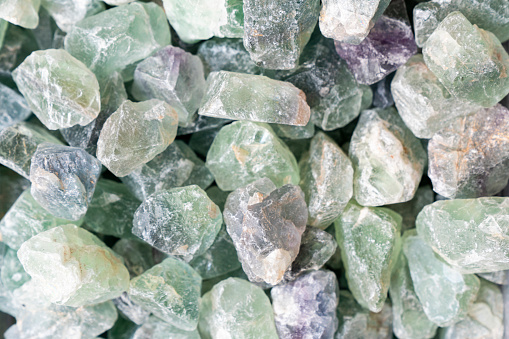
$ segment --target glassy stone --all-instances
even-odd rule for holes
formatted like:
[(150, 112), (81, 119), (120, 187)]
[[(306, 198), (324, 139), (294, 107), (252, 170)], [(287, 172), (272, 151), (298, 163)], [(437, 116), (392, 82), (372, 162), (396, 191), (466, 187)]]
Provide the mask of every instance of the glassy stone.
[(153, 253), (153, 248), (149, 245), (142, 241), (131, 239), (119, 239), (112, 248), (114, 252), (122, 256), (125, 265), (129, 272), (131, 278), (138, 276), (156, 264)]
[(400, 234), (402, 218), (397, 213), (385, 208), (362, 207), (352, 200), (335, 222), (336, 239), (341, 249), (341, 256), (346, 272), (346, 276), (350, 290), (359, 304), (369, 309), (373, 312), (380, 312), (386, 299), (390, 281), (390, 276), (401, 247)]
[(0, 0), (0, 19), (3, 19), (15, 25), (21, 26), (25, 28), (32, 29), (36, 28), (39, 22), (38, 12), (40, 5), (40, 0)]
[(30, 186), (30, 182), (26, 179), (13, 171), (4, 166), (0, 166), (0, 186), (2, 189), (0, 192), (0, 219), (4, 217), (4, 216), (23, 192)]
[(435, 200), (435, 194), (430, 186), (426, 185), (418, 188), (412, 200), (404, 203), (395, 204), (386, 206), (387, 207), (401, 215), (403, 219), (402, 224), (402, 231), (409, 229), (415, 228), (415, 224), (417, 216), (422, 209), (427, 205), (432, 204)]
[(136, 329), (136, 331), (128, 338), (133, 339), (166, 339), (170, 338), (175, 339), (201, 339), (197, 329), (190, 331), (183, 330), (171, 325), (155, 316), (151, 316), (143, 325)]
[(98, 0), (41, 0), (41, 5), (53, 18), (60, 29), (65, 32), (69, 32), (75, 24), (87, 17), (98, 13), (104, 10), (105, 6), (103, 2)]
[(277, 187), (289, 183), (298, 184), (300, 179), (298, 166), (294, 156), (285, 144), (279, 139), (268, 125), (244, 121), (238, 121), (222, 128), (214, 140), (207, 155), (206, 165), (213, 174), (219, 188), (224, 191), (231, 191), (265, 177), (270, 179)]
[(269, 299), (262, 289), (247, 281), (236, 278), (229, 278), (215, 285), (212, 289), (203, 296), (201, 314), (199, 324), (199, 331), (202, 338), (217, 339), (221, 339), (227, 337), (277, 339), (278, 336), (274, 322), (274, 316), (271, 304)]
[(474, 275), (463, 275), (452, 267), (440, 259), (433, 251), (413, 229), (405, 232), (403, 239), (403, 245), (402, 250), (408, 261), (409, 268), (415, 292), (422, 305), (424, 311), (429, 320), (442, 327), (452, 325), (460, 320), (464, 319), (470, 306), (475, 299), (479, 290), (480, 282), (478, 278)]
[(129, 292), (129, 295), (133, 301), (148, 311), (172, 325), (183, 330), (191, 331), (197, 328), (198, 321), (200, 302), (201, 278), (197, 272), (190, 266), (184, 262), (173, 258), (168, 258), (159, 264), (154, 266), (139, 276), (131, 280)]
[(408, 201), (412, 199), (418, 187), (426, 162), (426, 154), (420, 142), (405, 125), (394, 108), (383, 110), (369, 110), (362, 113), (351, 139), (349, 150), (349, 155), (354, 167), (354, 197), (362, 206), (379, 206)]
[[(170, 44), (171, 37), (167, 20), (163, 10), (156, 3), (140, 3), (136, 2), (123, 6), (115, 7), (84, 19), (75, 25), (65, 38), (65, 48), (72, 55), (83, 62), (88, 68), (100, 77), (104, 77), (116, 71), (121, 71), (129, 65), (147, 57), (159, 48)], [(114, 31), (110, 27), (115, 27)]]
[(170, 255), (180, 256), (187, 262), (195, 257), (204, 253), (213, 243), (220, 229), (222, 222), (222, 215), (218, 206), (211, 201), (203, 190), (195, 185), (156, 192), (143, 202), (135, 213), (132, 233), (151, 245)]
[(25, 283), (30, 280), (30, 276), (26, 273), (22, 265), (17, 256), (17, 251), (6, 246), (1, 246), (0, 251), (0, 255), (4, 257), (0, 261), (0, 284), (2, 285), (1, 289), (4, 291), (11, 291), (11, 292), (20, 287)]
[(30, 275), (38, 290), (48, 297), (51, 302), (62, 305), (76, 307), (105, 301), (119, 296), (129, 288), (129, 274), (119, 257), (93, 234), (74, 225), (65, 225), (56, 227), (36, 235), (21, 245), (18, 251), (18, 256), (26, 272)]
[(296, 66), (301, 52), (309, 40), (317, 22), (320, 12), (320, 3), (316, 0), (292, 1), (270, 0), (243, 0), (244, 16), (244, 45), (250, 54), (252, 59), (258, 66), (269, 69), (291, 69)]
[(212, 72), (225, 71), (252, 74), (260, 74), (264, 71), (257, 66), (251, 59), (249, 52), (245, 49), (242, 39), (223, 39), (213, 38), (202, 43), (198, 48), (197, 55), (202, 59), (206, 73)]
[(151, 56), (145, 59), (137, 65), (134, 74), (134, 80), (131, 91), (134, 97), (138, 100), (158, 99), (166, 102), (170, 105), (177, 111), (179, 118), (179, 125), (184, 126), (188, 126), (193, 120), (195, 113), (198, 109), (206, 89), (206, 85), (202, 63), (199, 57), (186, 52), (179, 47), (168, 46), (161, 49)]
[(509, 78), (506, 73), (509, 66), (509, 56), (493, 33), (480, 29), (476, 26), (471, 24), (465, 16), (459, 12), (453, 12), (444, 19), (429, 38), (423, 48), (423, 54), (425, 63), (449, 92), (459, 99), (469, 101), (485, 107), (493, 106), (509, 93)]
[(509, 272), (508, 270), (504, 270), (503, 271), (499, 271), (483, 273), (476, 274), (480, 277), (486, 280), (494, 283), (500, 285), (508, 285), (509, 283)]
[(505, 236), (508, 232), (509, 225), (507, 215), (509, 208), (509, 198), (492, 197), (469, 199), (441, 200), (425, 207), (417, 217), (416, 224), (419, 235), (442, 258), (456, 269), (464, 273), (477, 273), (490, 272), (509, 269), (508, 241)]
[(142, 325), (144, 323), (149, 319), (150, 313), (138, 305), (134, 303), (125, 291), (119, 298), (113, 299), (113, 303), (122, 314), (127, 318), (133, 322), (138, 325)]
[(95, 188), (101, 172), (101, 165), (98, 160), (81, 149), (66, 146), (43, 143), (37, 147), (37, 151), (33, 155), (30, 169), (31, 193), (34, 199), (45, 209), (57, 217), (72, 220), (79, 220), (84, 216), (93, 197)]
[(178, 120), (177, 112), (165, 102), (155, 99), (141, 102), (124, 101), (120, 106), (106, 121), (101, 131), (97, 145), (97, 158), (114, 174), (119, 177), (126, 176), (164, 151), (173, 141), (176, 135)]
[(0, 130), (13, 125), (17, 124), (19, 122), (24, 120), (30, 116), (31, 111), (23, 97), (15, 91), (7, 86), (0, 83)]
[(100, 109), (100, 98), (99, 85), (95, 76), (83, 63), (76, 59), (64, 50), (49, 49), (34, 52), (15, 69), (12, 75), (20, 91), (27, 101), (29, 107), (44, 125), (49, 129), (67, 128), (79, 124), (85, 126), (98, 116)]

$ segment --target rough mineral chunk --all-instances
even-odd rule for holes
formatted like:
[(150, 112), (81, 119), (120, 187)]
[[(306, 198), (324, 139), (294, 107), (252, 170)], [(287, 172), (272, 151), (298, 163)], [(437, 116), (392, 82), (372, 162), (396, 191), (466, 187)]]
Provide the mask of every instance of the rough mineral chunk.
[(469, 22), (467, 18), (459, 12), (453, 12), (444, 19), (429, 38), (423, 48), (423, 53), (426, 64), (450, 93), (459, 99), (470, 101), (485, 107), (493, 106), (509, 93), (509, 78), (506, 73), (509, 66), (509, 55), (501, 45), (499, 40), (490, 32), (482, 30)]
[(155, 99), (137, 103), (127, 100), (122, 103), (116, 112), (109, 117), (102, 128), (97, 145), (97, 157), (109, 170), (119, 177), (126, 176), (142, 165), (150, 161), (158, 154), (164, 151), (173, 141), (176, 135), (178, 120), (177, 112), (165, 102)]
[(308, 215), (303, 193), (299, 186), (288, 184), (277, 189), (270, 179), (264, 178), (235, 191), (228, 196), (224, 211), (224, 218), (228, 232), (233, 240), (240, 261), (244, 270), (251, 281), (260, 282), (276, 285), (282, 280), (285, 273), (297, 256), (301, 241), (301, 236), (305, 229)]
[(204, 42), (198, 47), (197, 55), (203, 60), (205, 68), (207, 72), (216, 72), (221, 70), (235, 72), (251, 74), (260, 74), (264, 71), (251, 60), (249, 52), (246, 51), (242, 39), (221, 39), (215, 38)]
[(161, 263), (144, 272), (143, 274), (131, 280), (129, 292), (129, 295), (133, 301), (148, 311), (172, 325), (181, 329), (189, 331), (196, 329), (198, 321), (200, 302), (201, 278), (197, 272), (189, 265), (179, 260), (172, 258), (167, 258)]
[(374, 312), (380, 312), (386, 299), (389, 287), (391, 271), (394, 266), (400, 250), (401, 216), (389, 209), (381, 208), (362, 207), (352, 200), (347, 206), (335, 223), (336, 239), (341, 249), (341, 256), (345, 267), (348, 284), (351, 291), (358, 303)]
[(39, 22), (38, 12), (40, 5), (40, 0), (0, 0), (0, 18), (12, 23), (26, 28), (33, 29), (37, 27)]
[(45, 209), (57, 217), (72, 220), (78, 220), (84, 216), (93, 197), (96, 184), (101, 172), (101, 165), (98, 160), (81, 149), (66, 146), (44, 143), (39, 145), (32, 159), (30, 171), (31, 193), (35, 200)]
[(292, 0), (288, 1), (282, 0), (243, 0), (244, 16), (244, 45), (257, 65), (269, 69), (291, 69), (295, 67), (302, 51), (309, 40), (318, 20), (320, 9), (320, 4), (318, 0)]
[(278, 336), (274, 322), (274, 316), (270, 301), (261, 288), (254, 285), (244, 280), (236, 278), (230, 278), (215, 285), (212, 289), (203, 296), (199, 328), (200, 333), (203, 338), (219, 339), (228, 338), (254, 338), (277, 339)]
[(231, 191), (265, 177), (271, 179), (278, 187), (288, 183), (298, 184), (300, 180), (298, 166), (294, 156), (285, 144), (279, 139), (268, 125), (243, 121), (239, 121), (222, 128), (214, 140), (207, 155), (206, 165), (212, 173), (220, 189), (224, 191)]
[(74, 225), (63, 225), (38, 234), (22, 244), (18, 252), (18, 256), (26, 272), (30, 275), (38, 290), (43, 292), (51, 302), (62, 305), (77, 307), (84, 305), (102, 302), (119, 296), (129, 288), (129, 273), (118, 257), (107, 246), (91, 233)]
[(478, 273), (498, 271), (509, 269), (509, 241), (506, 236), (509, 232), (509, 222), (507, 218), (509, 211), (509, 198), (491, 197), (484, 198), (448, 200), (438, 201), (425, 207), (417, 218), (416, 224), (419, 235), (429, 246), (452, 266), (464, 273)]
[(353, 170), (351, 161), (334, 141), (323, 133), (319, 132), (312, 140), (309, 155), (301, 159), (299, 163), (301, 179), (300, 185), (305, 195), (309, 213), (308, 220), (308, 225), (314, 226), (324, 229), (334, 222), (343, 210), (352, 196), (353, 192)]
[(358, 44), (362, 42), (390, 3), (390, 0), (372, 0), (361, 2), (354, 0), (324, 0), (320, 15), (320, 19), (319, 24), (320, 30), (325, 37), (331, 38), (337, 41), (342, 41), (352, 44)]
[(105, 7), (103, 2), (98, 0), (76, 0), (72, 1), (66, 0), (41, 0), (42, 7), (51, 15), (60, 29), (65, 32), (69, 32), (75, 24), (82, 20), (87, 16), (90, 16), (99, 12), (103, 11)]
[(79, 124), (85, 126), (98, 116), (100, 109), (100, 95), (98, 82), (94, 74), (81, 62), (64, 50), (58, 49), (48, 49), (50, 50), (34, 51), (13, 73), (13, 78), (28, 104), (30, 108), (43, 124), (49, 129), (67, 128)]
[(138, 100), (158, 99), (166, 102), (170, 105), (177, 111), (179, 118), (179, 125), (183, 126), (187, 126), (192, 122), (195, 117), (195, 113), (198, 109), (206, 88), (203, 65), (199, 57), (186, 52), (180, 48), (171, 46), (167, 46), (138, 64), (134, 73), (134, 80), (131, 91), (134, 97)]
[(425, 242), (416, 234), (415, 230), (410, 230), (404, 233), (402, 250), (408, 261), (409, 268), (415, 292), (423, 307), (425, 313), (429, 320), (442, 327), (451, 325), (462, 319), (466, 316), (469, 307), (476, 298), (480, 283), (479, 279), (474, 275), (463, 275), (441, 260)]
[(114, 252), (122, 256), (124, 263), (130, 274), (131, 278), (138, 276), (156, 264), (154, 258), (152, 247), (144, 242), (132, 239), (119, 239), (112, 248)]
[(98, 75), (106, 76), (116, 71), (120, 71), (129, 65), (147, 57), (157, 49), (170, 44), (171, 37), (167, 20), (161, 7), (153, 3), (141, 3), (135, 2), (125, 6), (115, 7), (90, 17), (86, 18), (75, 25), (65, 38), (65, 48), (72, 55), (83, 62), (88, 68)]
[(19, 122), (24, 120), (30, 116), (31, 111), (23, 97), (15, 91), (7, 86), (0, 83), (0, 131), (7, 127), (17, 124)]
[(383, 110), (369, 110), (363, 112), (351, 139), (349, 149), (349, 155), (354, 167), (354, 197), (362, 206), (377, 206), (408, 201), (412, 199), (418, 187), (426, 162), (426, 154), (420, 142), (405, 125), (394, 108)]
[(203, 190), (195, 185), (157, 192), (148, 197), (135, 212), (132, 233), (151, 245), (170, 255), (182, 256), (184, 260), (189, 261), (194, 257), (204, 253), (213, 243), (222, 223), (222, 215), (218, 206), (211, 201)]
[(171, 325), (155, 316), (151, 316), (141, 327), (138, 327), (130, 338), (131, 339), (166, 339), (170, 338), (175, 339), (201, 339), (197, 329), (190, 331), (186, 331), (172, 325)]
[(163, 0), (164, 8), (169, 21), (176, 31), (180, 39), (188, 43), (192, 43), (201, 40), (206, 40), (214, 36), (221, 37), (239, 38), (243, 36), (243, 23), (244, 19), (243, 10), (243, 0), (237, 0)]
[(129, 296), (125, 291), (121, 296), (113, 300), (113, 302), (119, 311), (127, 318), (136, 324), (141, 325), (147, 321), (150, 315), (150, 312), (145, 310), (140, 306), (133, 302)]
[(396, 204), (386, 206), (401, 215), (403, 219), (402, 224), (402, 231), (409, 229), (415, 228), (415, 224), (417, 216), (423, 208), (427, 205), (432, 204), (435, 200), (435, 194), (429, 185), (419, 187), (413, 199), (407, 202)]

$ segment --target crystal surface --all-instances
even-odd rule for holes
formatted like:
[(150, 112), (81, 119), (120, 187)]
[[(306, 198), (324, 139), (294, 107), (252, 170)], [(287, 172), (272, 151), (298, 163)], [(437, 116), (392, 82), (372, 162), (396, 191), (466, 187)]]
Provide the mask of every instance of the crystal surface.
[(106, 121), (101, 131), (97, 145), (97, 157), (101, 162), (105, 166), (118, 177), (126, 176), (142, 165), (150, 161), (157, 155), (162, 152), (173, 142), (177, 131), (178, 117), (176, 111), (166, 103), (159, 100), (154, 99), (141, 102), (124, 101), (120, 106)]
[(244, 47), (242, 39), (222, 39), (214, 38), (201, 43), (196, 54), (202, 59), (206, 72), (217, 72), (222, 70), (226, 71), (253, 74), (260, 74), (264, 71), (252, 61), (249, 53)]
[(67, 128), (79, 124), (85, 126), (98, 116), (100, 109), (100, 98), (99, 85), (95, 76), (84, 64), (62, 49), (49, 49), (34, 52), (24, 60), (22, 64), (16, 68), (12, 74), (18, 88), (27, 101), (29, 107), (44, 125), (49, 129)]
[(508, 277), (509, 275), (509, 271), (505, 270), (501, 271), (499, 271), (483, 273), (476, 274), (480, 277), (486, 280), (494, 283), (498, 285), (508, 285), (509, 281)]
[(282, 281), (285, 273), (297, 256), (301, 241), (301, 236), (305, 229), (308, 215), (303, 193), (299, 186), (288, 184), (278, 188), (274, 184), (270, 179), (262, 178), (244, 187), (237, 189), (228, 196), (224, 211), (224, 219), (228, 233), (231, 237), (236, 248), (239, 259), (245, 272), (252, 282), (264, 282), (268, 284), (275, 285)]
[(97, 13), (103, 11), (105, 7), (103, 2), (98, 0), (41, 0), (41, 5), (53, 18), (60, 29), (65, 32), (69, 32), (76, 23), (82, 20), (86, 17)]
[(113, 303), (122, 314), (131, 321), (138, 325), (141, 325), (148, 321), (150, 314), (150, 312), (144, 309), (140, 306), (133, 302), (129, 296), (125, 291), (122, 295), (115, 299), (113, 299)]
[(186, 331), (172, 325), (171, 325), (155, 316), (151, 316), (149, 319), (138, 328), (135, 331), (132, 336), (128, 337), (131, 339), (169, 339), (167, 338), (176, 339), (201, 339), (197, 329), (190, 331)]
[(0, 19), (3, 19), (13, 24), (21, 26), (25, 28), (32, 29), (37, 28), (39, 21), (38, 13), (40, 5), (40, 0), (0, 0)]
[(114, 252), (122, 256), (125, 265), (129, 272), (131, 278), (138, 276), (156, 264), (153, 253), (153, 248), (149, 245), (142, 241), (131, 239), (121, 239), (115, 243), (115, 244), (112, 248)]
[(16, 91), (1, 83), (0, 84), (0, 131), (19, 122), (24, 120), (30, 116), (31, 111), (27, 104), (26, 100), (18, 93)]

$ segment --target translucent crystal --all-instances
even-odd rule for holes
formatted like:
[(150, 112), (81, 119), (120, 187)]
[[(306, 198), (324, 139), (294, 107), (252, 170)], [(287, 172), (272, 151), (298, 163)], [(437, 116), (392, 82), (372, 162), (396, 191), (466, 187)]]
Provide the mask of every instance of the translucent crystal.
[(269, 298), (265, 294), (262, 289), (244, 280), (236, 278), (229, 278), (215, 285), (212, 289), (203, 296), (199, 326), (199, 330), (202, 338), (211, 339), (236, 338), (254, 338), (277, 339), (278, 336), (274, 322), (274, 316)]
[(354, 197), (362, 206), (378, 206), (408, 201), (412, 199), (418, 187), (426, 162), (426, 154), (420, 142), (405, 125), (394, 108), (383, 110), (369, 110), (363, 112), (351, 139), (349, 149), (349, 155), (354, 167)]
[(402, 231), (409, 229), (415, 228), (415, 222), (418, 214), (426, 205), (431, 204), (435, 201), (435, 194), (430, 186), (426, 185), (418, 188), (413, 199), (407, 202), (396, 204), (386, 206), (401, 215), (403, 219), (402, 224)]
[(293, 0), (289, 1), (275, 0), (243, 0), (244, 16), (244, 45), (257, 65), (269, 69), (291, 69), (295, 67), (303, 49), (308, 42), (318, 20), (320, 12), (320, 4), (318, 0)]
[(23, 192), (30, 186), (30, 182), (26, 179), (8, 168), (0, 165), (0, 187), (4, 188), (0, 192), (0, 219), (4, 217), (4, 216)]
[(509, 78), (506, 73), (509, 66), (509, 55), (501, 45), (499, 40), (490, 32), (480, 29), (469, 22), (467, 18), (459, 12), (453, 12), (444, 19), (429, 38), (423, 48), (424, 61), (428, 67), (450, 93), (459, 99), (469, 101), (487, 107), (493, 106), (509, 93)]
[(115, 7), (84, 19), (75, 25), (65, 38), (65, 48), (72, 55), (83, 62), (88, 68), (98, 75), (106, 76), (116, 71), (121, 71), (127, 66), (148, 56), (157, 49), (170, 44), (171, 37), (168, 23), (162, 8), (153, 3), (140, 3), (136, 2), (123, 6)]
[(227, 71), (251, 74), (261, 74), (263, 70), (259, 67), (251, 60), (249, 52), (245, 49), (242, 39), (222, 39), (214, 38), (201, 43), (196, 54), (204, 61), (204, 66), (207, 72)]
[(41, 5), (52, 16), (59, 28), (65, 32), (69, 32), (76, 23), (82, 20), (86, 17), (97, 13), (103, 11), (105, 7), (103, 2), (98, 0), (41, 0)]
[(93, 197), (96, 184), (101, 172), (101, 165), (98, 160), (81, 149), (66, 146), (43, 143), (37, 147), (37, 151), (33, 155), (30, 169), (31, 193), (35, 200), (45, 209), (57, 217), (72, 220), (78, 220), (84, 216)]
[(137, 328), (133, 334), (128, 338), (133, 339), (169, 339), (167, 338), (176, 339), (201, 339), (197, 329), (190, 331), (186, 331), (172, 325), (171, 325), (155, 316), (151, 316), (141, 327)]
[(358, 303), (374, 312), (380, 312), (386, 299), (389, 287), (391, 271), (395, 264), (400, 248), (401, 216), (391, 210), (383, 208), (362, 207), (352, 200), (335, 222), (336, 239), (341, 249), (342, 260), (345, 267), (348, 285)]
[(144, 242), (132, 239), (119, 239), (112, 248), (114, 252), (122, 256), (125, 265), (129, 272), (131, 279), (141, 274), (156, 264), (154, 258), (152, 247)]
[(507, 235), (509, 226), (507, 215), (509, 208), (509, 198), (491, 197), (487, 198), (447, 200), (438, 201), (425, 207), (417, 217), (416, 224), (419, 235), (442, 258), (452, 266), (464, 273), (477, 273), (490, 272), (509, 269), (509, 248)]
[(337, 41), (342, 41), (353, 44), (360, 44), (366, 37), (371, 29), (390, 3), (390, 0), (372, 0), (361, 2), (354, 0), (323, 0), (323, 6), (320, 13), (320, 19), (319, 24), (320, 30), (325, 37), (331, 38)]
[(106, 121), (101, 131), (97, 145), (97, 157), (109, 170), (119, 177), (126, 176), (142, 165), (150, 161), (157, 155), (165, 150), (173, 141), (176, 135), (178, 119), (176, 111), (165, 102), (154, 99), (137, 103), (126, 100), (120, 106)]
[(83, 63), (76, 59), (64, 50), (51, 49), (40, 51), (34, 51), (13, 73), (13, 78), (21, 92), (27, 101), (29, 107), (44, 125), (49, 129), (67, 128), (79, 124), (85, 126), (98, 116), (100, 109), (100, 98), (99, 85), (95, 76)]
[(463, 275), (441, 260), (425, 242), (416, 234), (415, 230), (410, 230), (405, 232), (403, 239), (403, 245), (402, 250), (408, 261), (409, 268), (415, 292), (422, 305), (424, 311), (429, 320), (442, 327), (451, 325), (462, 319), (466, 316), (468, 309), (476, 297), (479, 289), (480, 281), (475, 275)]
[(277, 189), (270, 179), (262, 178), (247, 186), (237, 189), (228, 196), (224, 211), (224, 218), (227, 229), (237, 250), (238, 256), (244, 270), (252, 282), (263, 282), (274, 285), (281, 281), (285, 273), (297, 256), (301, 241), (301, 236), (305, 229), (308, 215), (303, 193), (299, 186), (288, 184)]
[(279, 139), (268, 125), (244, 121), (238, 121), (222, 128), (214, 140), (207, 155), (206, 165), (212, 173), (220, 190), (231, 191), (265, 177), (273, 181), (278, 187), (287, 183), (298, 184), (300, 180), (298, 166), (294, 156), (283, 142)]
[(0, 19), (3, 19), (13, 24), (21, 26), (25, 28), (33, 29), (36, 28), (39, 22), (38, 13), (40, 5), (40, 0), (0, 0)]
[(15, 91), (7, 86), (0, 83), (0, 130), (13, 125), (17, 124), (19, 122), (24, 120), (30, 116), (31, 111), (23, 97)]
[(277, 331), (280, 339), (300, 337), (305, 338), (332, 338), (338, 326), (338, 322), (336, 314), (339, 298), (339, 290), (337, 280), (335, 274), (329, 271), (313, 271), (303, 275), (291, 282), (276, 286), (271, 291), (271, 295)]
[(150, 312), (145, 310), (140, 306), (133, 302), (129, 296), (125, 291), (121, 296), (113, 300), (113, 302), (119, 311), (127, 318), (136, 324), (141, 325), (147, 321), (150, 315)]
[(188, 262), (194, 257), (204, 253), (212, 244), (222, 224), (222, 215), (218, 206), (211, 201), (203, 190), (195, 185), (161, 191), (150, 196), (143, 202), (135, 213), (132, 233), (151, 245), (170, 255), (182, 256)]
[(138, 100), (158, 99), (166, 102), (170, 105), (177, 111), (179, 118), (179, 125), (186, 126), (190, 124), (195, 116), (195, 113), (198, 109), (206, 88), (203, 65), (199, 57), (186, 52), (180, 48), (171, 46), (167, 46), (144, 60), (138, 64), (134, 73), (134, 80), (131, 91), (134, 97)]
[(0, 256), (4, 256), (0, 261), (0, 285), (2, 285), (2, 290), (5, 291), (6, 290), (11, 292), (20, 287), (25, 283), (30, 280), (30, 276), (25, 272), (23, 267), (17, 256), (17, 251), (6, 246), (0, 246)]
[(63, 225), (38, 234), (22, 244), (18, 252), (18, 256), (26, 272), (31, 276), (39, 291), (43, 292), (53, 303), (74, 307), (101, 302), (117, 297), (129, 287), (129, 273), (118, 257), (102, 242), (98, 238), (87, 231), (74, 225)]
[(179, 260), (172, 258), (168, 258), (159, 264), (146, 271), (141, 275), (131, 280), (129, 292), (129, 295), (133, 301), (148, 311), (172, 325), (178, 328), (189, 331), (196, 329), (198, 322), (200, 300), (201, 278), (197, 272), (187, 264)]
[(308, 225), (314, 226), (324, 229), (334, 222), (343, 210), (352, 196), (353, 192), (353, 170), (351, 161), (334, 141), (323, 133), (319, 132), (312, 140), (309, 155), (302, 158), (299, 163), (301, 179), (300, 185), (305, 195), (309, 213), (308, 220)]

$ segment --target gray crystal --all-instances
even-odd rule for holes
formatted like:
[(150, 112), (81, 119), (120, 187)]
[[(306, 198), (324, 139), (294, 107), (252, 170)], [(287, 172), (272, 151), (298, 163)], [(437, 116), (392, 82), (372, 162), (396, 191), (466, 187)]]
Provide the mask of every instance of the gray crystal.
[(24, 120), (30, 116), (31, 111), (26, 102), (24, 98), (18, 93), (4, 84), (0, 83), (0, 130), (15, 124), (19, 122)]
[(125, 291), (121, 296), (113, 300), (113, 302), (119, 311), (126, 317), (133, 322), (138, 325), (142, 325), (144, 323), (149, 319), (150, 313), (132, 301), (128, 294)]

